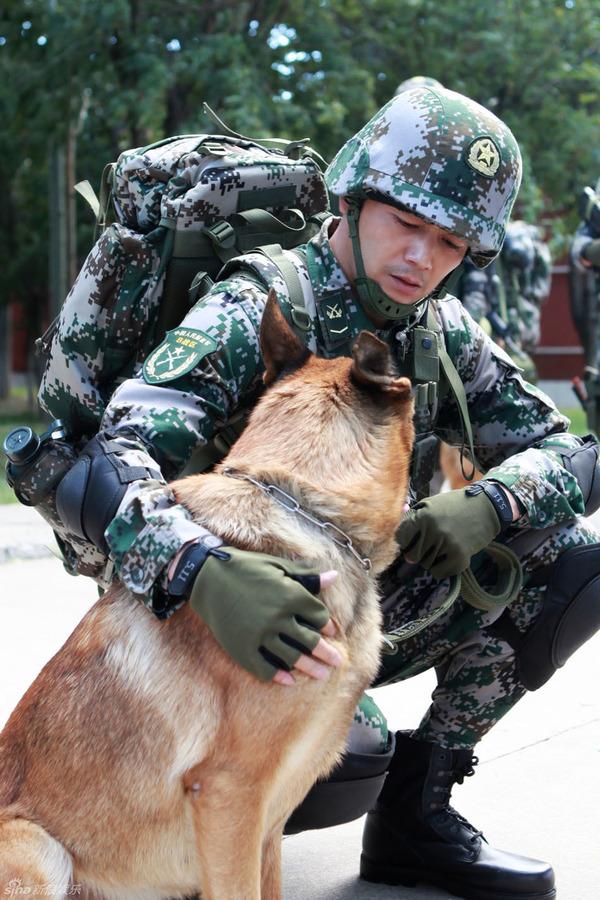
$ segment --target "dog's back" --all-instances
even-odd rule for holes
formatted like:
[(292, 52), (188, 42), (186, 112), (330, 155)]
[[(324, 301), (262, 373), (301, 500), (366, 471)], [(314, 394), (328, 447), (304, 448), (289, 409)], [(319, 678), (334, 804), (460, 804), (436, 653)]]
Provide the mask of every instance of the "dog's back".
[(271, 300), (261, 334), (267, 381), (275, 381), (283, 367), (276, 354), (285, 343), (284, 374), (255, 410), (248, 427), (225, 462), (236, 469), (273, 480), (323, 520), (340, 523), (374, 565), (370, 574), (327, 532), (277, 506), (250, 483), (218, 472), (177, 481), (172, 488), (195, 518), (236, 546), (304, 560), (319, 571), (336, 567), (341, 575), (322, 595), (339, 629), (333, 642), (345, 660), (325, 683), (298, 676), (295, 689), (259, 682), (227, 657), (192, 609), (184, 607), (164, 623), (157, 621), (122, 588), (114, 587), (94, 606), (20, 701), (0, 738), (0, 884), (17, 883), (32, 896), (65, 896), (69, 884), (83, 885), (100, 897), (125, 900), (181, 897), (202, 889), (203, 900), (219, 897), (277, 898), (279, 891), (279, 841), (285, 821), (316, 779), (329, 771), (341, 754), (356, 702), (378, 669), (379, 615), (374, 578), (394, 557), (393, 536), (404, 502), (412, 433), (408, 381), (394, 377), (384, 345), (367, 336), (351, 360), (309, 360), (300, 344), (290, 351), (290, 338)]

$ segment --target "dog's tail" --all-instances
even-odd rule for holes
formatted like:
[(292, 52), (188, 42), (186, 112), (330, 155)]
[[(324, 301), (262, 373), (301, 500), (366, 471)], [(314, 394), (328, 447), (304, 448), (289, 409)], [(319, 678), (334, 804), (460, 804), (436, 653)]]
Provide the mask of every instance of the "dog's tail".
[(68, 895), (73, 869), (72, 858), (62, 845), (47, 833), (41, 826), (23, 818), (5, 818), (0, 810), (0, 898), (16, 898), (25, 896), (29, 899), (36, 898), (49, 897), (60, 900)]

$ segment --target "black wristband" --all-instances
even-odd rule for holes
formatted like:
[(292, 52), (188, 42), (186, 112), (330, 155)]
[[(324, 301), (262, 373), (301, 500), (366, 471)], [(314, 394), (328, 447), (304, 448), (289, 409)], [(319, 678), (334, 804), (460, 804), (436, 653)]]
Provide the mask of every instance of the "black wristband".
[(184, 551), (177, 565), (174, 575), (169, 581), (167, 587), (167, 594), (174, 600), (189, 599), (194, 582), (209, 553), (223, 544), (222, 540), (215, 536), (206, 536), (203, 540), (195, 542)]
[(151, 592), (151, 608), (157, 617), (163, 619), (167, 618), (188, 600), (197, 576), (208, 555), (216, 555), (225, 558), (229, 558), (227, 554), (218, 550), (223, 544), (222, 539), (214, 535), (207, 534), (202, 539), (197, 541), (186, 548), (177, 564), (173, 577), (169, 579), (165, 590), (159, 583), (155, 584)]
[(503, 490), (499, 487), (491, 482), (484, 479), (477, 482), (471, 485), (465, 489), (465, 493), (469, 496), (475, 496), (482, 492), (484, 492), (493, 505), (498, 517), (501, 531), (506, 530), (513, 522), (513, 512), (510, 503)]

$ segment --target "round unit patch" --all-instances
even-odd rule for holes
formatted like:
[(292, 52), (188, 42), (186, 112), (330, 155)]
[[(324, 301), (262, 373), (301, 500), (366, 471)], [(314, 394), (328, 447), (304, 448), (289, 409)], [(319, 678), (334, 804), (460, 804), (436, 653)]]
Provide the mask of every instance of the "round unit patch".
[(186, 328), (177, 328), (168, 332), (163, 341), (147, 358), (143, 366), (143, 376), (145, 381), (150, 384), (159, 384), (172, 381), (190, 372), (206, 356), (217, 349), (217, 343), (213, 338), (198, 330)]
[(490, 178), (494, 177), (500, 165), (501, 156), (498, 148), (492, 138), (488, 137), (479, 137), (469, 147), (466, 152), (466, 160), (469, 166), (478, 173)]

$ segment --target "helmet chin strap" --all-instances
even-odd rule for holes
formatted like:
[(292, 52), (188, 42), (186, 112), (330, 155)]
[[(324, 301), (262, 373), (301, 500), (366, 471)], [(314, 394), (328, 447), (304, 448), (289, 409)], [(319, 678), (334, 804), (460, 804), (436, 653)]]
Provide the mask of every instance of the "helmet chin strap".
[(358, 296), (366, 312), (384, 320), (389, 326), (412, 317), (418, 317), (429, 297), (422, 298), (413, 303), (405, 304), (396, 302), (383, 291), (376, 281), (366, 275), (360, 244), (358, 229), (358, 223), (362, 203), (354, 198), (348, 198), (348, 210), (347, 217), (356, 271), (356, 276), (354, 282)]

